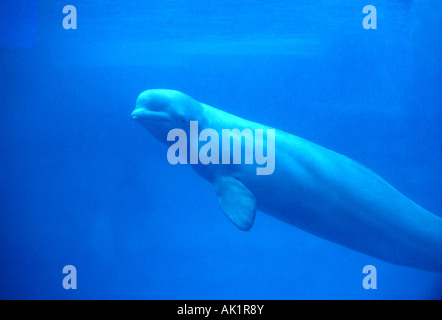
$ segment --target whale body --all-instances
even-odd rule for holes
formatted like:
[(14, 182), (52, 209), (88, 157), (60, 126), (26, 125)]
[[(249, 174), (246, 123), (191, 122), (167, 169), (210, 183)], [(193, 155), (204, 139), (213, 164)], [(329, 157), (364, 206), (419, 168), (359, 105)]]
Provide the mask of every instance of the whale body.
[[(352, 249), (391, 263), (412, 267), (434, 272), (442, 272), (442, 218), (423, 208), (402, 194), (378, 175), (363, 165), (343, 155), (281, 130), (275, 129), (275, 171), (269, 175), (256, 175), (256, 164), (198, 164), (192, 165), (196, 172), (214, 185), (222, 211), (240, 230), (250, 230), (257, 210), (268, 214), (282, 221), (320, 237)], [(169, 143), (166, 138), (169, 131), (177, 127), (188, 132), (189, 121), (197, 121), (200, 129), (214, 129), (221, 135), (222, 129), (274, 129), (267, 126), (241, 118), (200, 102), (179, 91), (162, 89), (143, 91), (138, 97), (132, 117), (163, 143)], [(238, 136), (231, 139), (242, 139)]]

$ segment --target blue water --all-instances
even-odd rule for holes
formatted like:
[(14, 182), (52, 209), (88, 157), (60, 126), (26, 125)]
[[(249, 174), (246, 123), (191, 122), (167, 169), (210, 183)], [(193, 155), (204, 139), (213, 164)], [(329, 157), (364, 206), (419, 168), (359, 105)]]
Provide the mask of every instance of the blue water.
[[(176, 89), (212, 106), (292, 133), (364, 163), (424, 208), (442, 216), (442, 125), (442, 25), (440, 1), (256, 1), (252, 0), (200, 1), (160, 0), (138, 1), (0, 1), (0, 299), (390, 299), (442, 299), (442, 275), (393, 265), (323, 240), (258, 212), (253, 228), (248, 232), (239, 231), (220, 211), (213, 186), (195, 174), (188, 165), (171, 166), (166, 159), (167, 149), (130, 118), (138, 93), (151, 88)], [(68, 4), (76, 5), (78, 30), (64, 30), (62, 8)], [(377, 30), (364, 30), (362, 8), (369, 3), (377, 7)], [(377, 268), (377, 290), (364, 290), (362, 268), (369, 263)], [(63, 266), (74, 265), (77, 270), (77, 289), (63, 289)]]

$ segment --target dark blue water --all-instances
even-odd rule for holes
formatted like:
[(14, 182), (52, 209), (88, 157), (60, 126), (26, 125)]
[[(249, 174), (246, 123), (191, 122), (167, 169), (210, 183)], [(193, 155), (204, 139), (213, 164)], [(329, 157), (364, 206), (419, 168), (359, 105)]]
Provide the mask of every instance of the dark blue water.
[[(319, 1), (171, 1), (23, 1), (2, 0), (0, 8), (0, 299), (105, 299), (112, 298), (171, 299), (442, 299), (442, 275), (393, 265), (323, 240), (258, 212), (253, 228), (248, 232), (239, 231), (220, 211), (213, 186), (195, 174), (189, 166), (171, 166), (166, 160), (166, 148), (130, 119), (138, 93), (154, 87), (180, 90), (203, 102), (246, 118), (280, 128), (364, 163), (409, 197), (435, 214), (442, 215), (441, 183), (442, 179), (442, 80), (441, 5), (439, 1)], [(364, 30), (362, 8), (369, 3), (377, 7), (377, 30)], [(69, 3), (77, 8), (77, 30), (64, 30), (62, 8)], [(377, 268), (377, 290), (364, 290), (362, 268), (369, 263)], [(77, 270), (77, 289), (65, 290), (62, 285), (64, 265), (74, 265)]]

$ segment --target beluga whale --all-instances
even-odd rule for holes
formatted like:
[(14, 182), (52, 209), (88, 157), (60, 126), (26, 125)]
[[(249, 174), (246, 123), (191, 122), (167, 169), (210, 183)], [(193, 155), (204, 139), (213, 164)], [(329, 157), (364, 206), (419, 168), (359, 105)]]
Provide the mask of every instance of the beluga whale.
[[(418, 205), (396, 189), (377, 174), (360, 163), (336, 152), (289, 133), (239, 117), (203, 103), (179, 91), (164, 89), (145, 90), (138, 96), (132, 118), (159, 140), (169, 146), (168, 157), (170, 163), (188, 163), (201, 176), (214, 185), (220, 207), (226, 216), (241, 230), (249, 230), (254, 222), (257, 210), (314, 235), (376, 258), (395, 264), (442, 273), (442, 218)], [(256, 158), (248, 161), (235, 161), (234, 156), (223, 151), (233, 151), (232, 145), (241, 145), (241, 152), (247, 154), (246, 144), (251, 141), (262, 154), (255, 153)], [(267, 151), (268, 163), (262, 161), (263, 151)], [(258, 174), (265, 164), (267, 168), (264, 173)], [(268, 154), (274, 151), (273, 158)], [(176, 152), (184, 154), (176, 156)]]

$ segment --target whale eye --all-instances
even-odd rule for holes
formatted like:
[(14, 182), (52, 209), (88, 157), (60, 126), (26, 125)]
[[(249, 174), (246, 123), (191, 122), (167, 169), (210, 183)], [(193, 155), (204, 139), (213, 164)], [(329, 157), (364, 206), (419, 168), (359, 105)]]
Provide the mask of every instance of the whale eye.
[(186, 118), (182, 115), (180, 115), (179, 118), (179, 122), (182, 124), (186, 124), (187, 122)]

